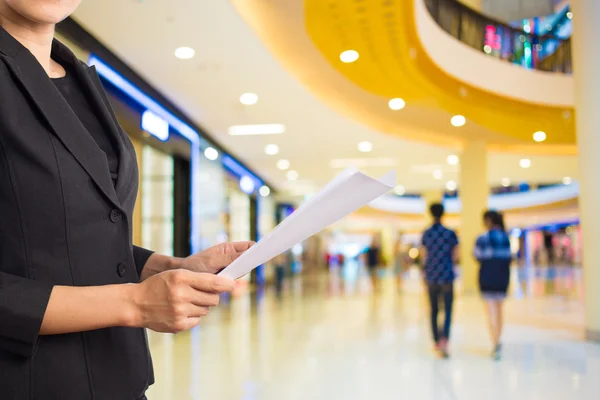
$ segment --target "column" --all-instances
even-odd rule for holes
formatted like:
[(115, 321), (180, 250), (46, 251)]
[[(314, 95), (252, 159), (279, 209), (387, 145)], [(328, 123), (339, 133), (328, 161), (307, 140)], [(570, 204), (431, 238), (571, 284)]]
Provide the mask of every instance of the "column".
[(591, 340), (600, 341), (600, 245), (600, 212), (598, 208), (600, 201), (600, 158), (598, 154), (600, 150), (600, 114), (596, 111), (600, 102), (600, 78), (597, 73), (600, 69), (600, 45), (596, 37), (597, 18), (600, 13), (600, 3), (596, 0), (576, 0), (572, 2), (573, 15), (573, 61), (574, 67), (576, 122), (580, 181), (581, 191), (579, 201), (582, 225), (586, 326), (586, 336)]
[(474, 141), (466, 144), (461, 155), (460, 164), (459, 196), (461, 204), (459, 236), (460, 244), (460, 259), (463, 290), (468, 293), (473, 292), (477, 289), (478, 264), (472, 255), (473, 246), (477, 237), (483, 230), (482, 215), (487, 208), (489, 189), (487, 175), (487, 149), (485, 143)]

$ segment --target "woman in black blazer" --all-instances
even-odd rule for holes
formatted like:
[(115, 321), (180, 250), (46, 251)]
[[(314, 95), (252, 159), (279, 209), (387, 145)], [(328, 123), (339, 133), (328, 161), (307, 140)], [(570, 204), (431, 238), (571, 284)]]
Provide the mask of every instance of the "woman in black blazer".
[(191, 329), (219, 300), (219, 293), (233, 290), (232, 280), (214, 275), (247, 249), (252, 243), (224, 244), (184, 259), (165, 257), (132, 245), (131, 221), (138, 185), (138, 174), (133, 146), (117, 122), (95, 71), (77, 60), (67, 48), (53, 39), (55, 24), (74, 11), (80, 0), (0, 0), (0, 400), (130, 400), (143, 399), (145, 391), (154, 380), (144, 327), (167, 333)]

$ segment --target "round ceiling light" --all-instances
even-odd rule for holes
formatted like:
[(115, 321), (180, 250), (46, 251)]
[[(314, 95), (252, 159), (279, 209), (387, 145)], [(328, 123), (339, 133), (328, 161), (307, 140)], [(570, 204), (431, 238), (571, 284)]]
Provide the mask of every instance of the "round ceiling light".
[(461, 127), (465, 125), (466, 123), (466, 118), (462, 115), (456, 115), (451, 118), (451, 124), (456, 127)]
[(572, 182), (572, 178), (570, 177), (564, 177), (563, 180), (562, 179), (564, 185), (570, 185)]
[(454, 181), (448, 181), (446, 184), (446, 189), (449, 191), (455, 191), (457, 188), (457, 183)]
[(293, 181), (297, 180), (299, 176), (298, 172), (294, 170), (291, 170), (287, 172), (287, 179), (291, 181)]
[(267, 145), (266, 145), (264, 150), (267, 155), (275, 155), (279, 153), (279, 149), (278, 145), (274, 144), (269, 144)]
[(354, 62), (359, 59), (359, 54), (357, 51), (353, 50), (346, 50), (340, 54), (340, 60), (345, 63), (350, 63)]
[(180, 47), (175, 50), (174, 56), (178, 58), (184, 60), (190, 59), (194, 57), (195, 55), (195, 51), (193, 48), (187, 47)]
[(531, 163), (532, 164), (530, 159), (528, 159), (524, 158), (526, 159), (521, 159), (519, 163), (520, 167), (526, 169), (531, 167)]
[(511, 182), (509, 178), (502, 178), (501, 183), (502, 186), (505, 187), (509, 187), (511, 186)]
[(209, 147), (205, 149), (204, 154), (206, 158), (212, 161), (216, 160), (218, 158), (219, 154), (217, 150), (211, 147)]
[(450, 165), (458, 165), (459, 163), (459, 157), (456, 155), (449, 155), (447, 158), (447, 163)]
[(401, 98), (394, 98), (390, 100), (388, 104), (390, 109), (393, 110), (400, 110), (404, 108), (406, 104), (404, 100)]
[(245, 105), (253, 105), (257, 103), (258, 101), (258, 95), (254, 93), (245, 93), (240, 96), (240, 102)]
[(363, 141), (358, 144), (358, 150), (361, 152), (371, 152), (373, 149), (373, 145), (371, 142), (367, 141)]
[(403, 185), (398, 185), (394, 190), (395, 194), (399, 196), (401, 196), (405, 194), (406, 193), (406, 189), (405, 188)]
[(259, 192), (262, 197), (266, 197), (270, 195), (271, 191), (269, 187), (265, 185), (266, 186), (262, 186), (259, 190)]
[(545, 132), (541, 131), (538, 131), (533, 134), (533, 140), (536, 142), (542, 142), (546, 140), (547, 136)]
[(433, 171), (433, 177), (437, 180), (441, 180), (443, 176), (443, 174), (442, 170), (437, 169)]
[(253, 180), (248, 176), (243, 176), (240, 180), (239, 184), (240, 188), (244, 193), (251, 194), (253, 193), (255, 188)]
[(289, 161), (284, 159), (279, 159), (281, 160), (278, 160), (276, 165), (278, 169), (282, 170), (286, 170), (290, 167), (290, 163)]

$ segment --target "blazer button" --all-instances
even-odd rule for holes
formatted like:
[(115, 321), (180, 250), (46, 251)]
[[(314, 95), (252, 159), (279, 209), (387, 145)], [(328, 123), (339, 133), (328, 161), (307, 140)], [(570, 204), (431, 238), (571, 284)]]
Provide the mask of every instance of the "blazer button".
[(119, 263), (117, 267), (117, 272), (118, 276), (122, 278), (125, 275), (127, 268), (125, 264), (126, 263)]
[(113, 209), (110, 213), (109, 217), (112, 222), (115, 223), (119, 222), (122, 220), (123, 216), (120, 210), (116, 209)]

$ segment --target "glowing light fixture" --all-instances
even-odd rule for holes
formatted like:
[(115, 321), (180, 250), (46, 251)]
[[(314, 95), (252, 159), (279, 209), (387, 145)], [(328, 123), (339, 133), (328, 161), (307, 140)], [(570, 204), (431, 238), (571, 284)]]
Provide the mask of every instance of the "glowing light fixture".
[(402, 185), (398, 185), (394, 190), (395, 194), (401, 196), (405, 194), (406, 192), (406, 190), (404, 186)]
[(452, 117), (450, 123), (455, 127), (461, 127), (465, 125), (466, 123), (466, 118), (462, 115), (456, 115)]
[(486, 44), (483, 48), (483, 49), (486, 54), (490, 54), (492, 52), (492, 48), (491, 46)]
[(253, 105), (257, 103), (258, 101), (258, 95), (254, 93), (245, 93), (240, 96), (240, 102), (245, 105)]
[(291, 181), (293, 181), (297, 180), (299, 176), (298, 172), (294, 170), (291, 170), (287, 172), (287, 179)]
[(141, 125), (142, 129), (157, 138), (162, 141), (167, 141), (169, 138), (169, 123), (165, 120), (150, 110), (146, 110), (142, 115), (141, 121)]
[(433, 177), (437, 180), (441, 180), (443, 176), (443, 174), (442, 170), (437, 169), (433, 171)]
[(563, 180), (562, 179), (564, 185), (570, 185), (572, 182), (572, 178), (570, 177), (564, 177)]
[(459, 157), (456, 155), (449, 155), (447, 158), (447, 163), (450, 165), (458, 165), (459, 163)]
[(570, 10), (566, 15), (568, 19), (572, 19), (573, 18), (573, 14)]
[(526, 169), (531, 167), (531, 163), (532, 164), (530, 159), (528, 159), (524, 158), (526, 159), (521, 159), (519, 163), (520, 167)]
[(373, 146), (371, 142), (367, 141), (363, 141), (358, 144), (358, 150), (361, 152), (371, 152), (373, 148)]
[(259, 189), (259, 192), (262, 197), (266, 197), (270, 195), (271, 191), (269, 187), (265, 185)]
[(354, 62), (359, 59), (359, 54), (357, 51), (353, 50), (346, 50), (340, 54), (340, 60), (345, 63), (350, 63)]
[(212, 161), (217, 160), (219, 154), (217, 150), (211, 147), (209, 147), (205, 149), (204, 154), (206, 158)]
[(281, 134), (285, 132), (285, 126), (281, 124), (259, 124), (255, 125), (243, 125), (231, 126), (228, 131), (230, 135), (235, 136), (258, 135), (264, 135)]
[(279, 159), (281, 160), (278, 160), (276, 165), (278, 169), (282, 170), (286, 170), (289, 169), (290, 165), (290, 163), (289, 161), (284, 159)]
[(546, 140), (547, 136), (545, 132), (542, 131), (538, 131), (533, 134), (533, 138), (535, 142), (542, 142)]
[(455, 191), (457, 188), (457, 183), (454, 181), (448, 181), (446, 184), (446, 189), (449, 191)]
[(239, 184), (241, 189), (244, 193), (251, 194), (254, 192), (255, 187), (253, 179), (248, 176), (243, 176), (240, 180)]
[(175, 57), (185, 60), (193, 58), (195, 55), (195, 51), (193, 48), (187, 47), (180, 47), (175, 50)]
[(390, 100), (388, 104), (390, 109), (393, 110), (400, 110), (404, 108), (406, 104), (404, 100), (401, 98), (394, 98)]
[(501, 183), (502, 186), (505, 187), (510, 187), (511, 185), (511, 180), (508, 178), (502, 178)]
[(265, 150), (264, 150), (267, 155), (275, 155), (279, 153), (279, 149), (278, 145), (274, 144), (269, 144), (265, 146)]

